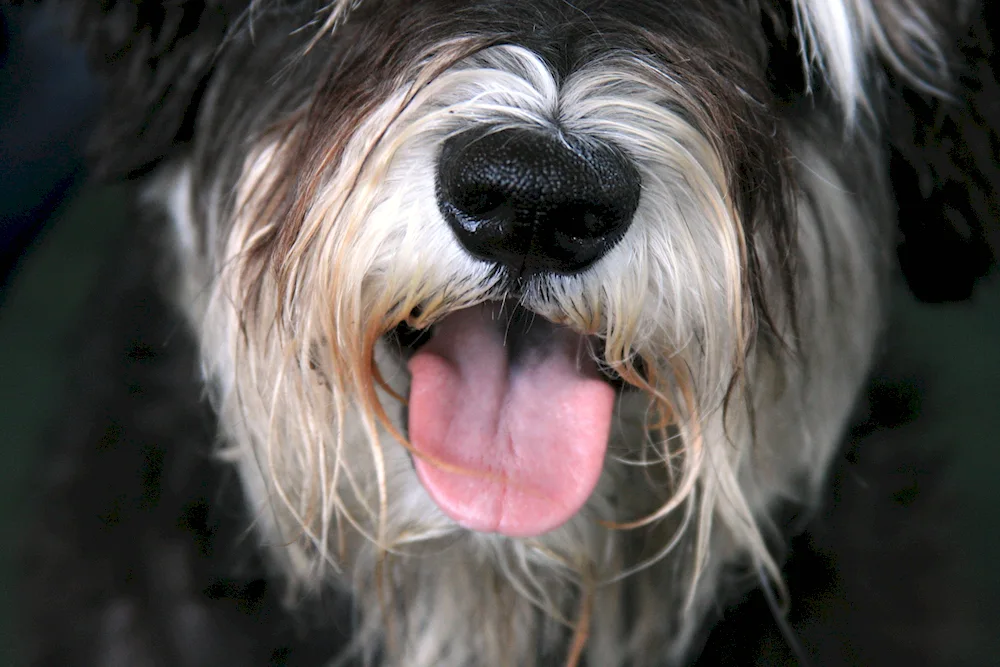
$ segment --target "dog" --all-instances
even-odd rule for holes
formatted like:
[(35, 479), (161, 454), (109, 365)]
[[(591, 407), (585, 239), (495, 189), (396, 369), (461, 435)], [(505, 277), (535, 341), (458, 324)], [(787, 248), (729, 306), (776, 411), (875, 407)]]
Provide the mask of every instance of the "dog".
[[(163, 263), (131, 255), (129, 274), (145, 276), (141, 304), (168, 300), (179, 316), (157, 315), (162, 338), (192, 347), (165, 366), (115, 427), (71, 428), (73, 439), (119, 453), (139, 433), (150, 433), (149, 444), (108, 461), (68, 462), (63, 470), (141, 468), (212, 497), (225, 483), (164, 464), (172, 449), (211, 444), (212, 467), (237, 475), (236, 531), (224, 542), (252, 546), (281, 605), (324, 639), (317, 663), (453, 667), (476, 665), (682, 665), (696, 660), (721, 604), (757, 585), (779, 621), (789, 600), (781, 569), (790, 521), (818, 507), (854, 409), (873, 366), (886, 315), (898, 210), (890, 180), (890, 150), (903, 151), (914, 174), (930, 163), (898, 118), (921, 122), (912, 99), (937, 110), (955, 108), (959, 40), (981, 11), (973, 0), (620, 0), (396, 0), (143, 2), (61, 5), (64, 18), (116, 81), (95, 142), (95, 170), (132, 176), (142, 184), (137, 203), (149, 225), (140, 238)], [(125, 537), (91, 583), (65, 582), (68, 599), (92, 600), (75, 639), (36, 642), (34, 664), (172, 664), (255, 664), (249, 656), (216, 646), (227, 631), (173, 590), (193, 576), (163, 531), (141, 528)], [(85, 523), (52, 521), (43, 533), (87, 545)], [(144, 595), (178, 603), (157, 617), (133, 588), (136, 577), (151, 582)], [(93, 506), (64, 484), (47, 507)], [(64, 547), (61, 562), (95, 559), (100, 547)], [(210, 533), (210, 520), (186, 505), (184, 527)], [(156, 351), (133, 345), (130, 359), (143, 363)], [(158, 503), (145, 485), (124, 496)], [(73, 567), (40, 566), (61, 582)], [(124, 521), (104, 511), (101, 531)], [(340, 602), (301, 612), (326, 595)]]

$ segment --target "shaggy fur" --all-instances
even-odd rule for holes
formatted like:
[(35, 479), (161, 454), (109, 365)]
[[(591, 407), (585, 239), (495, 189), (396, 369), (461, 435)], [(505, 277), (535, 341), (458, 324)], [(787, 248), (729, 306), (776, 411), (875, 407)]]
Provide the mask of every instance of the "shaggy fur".
[[(974, 3), (926, 0), (757, 2), (745, 0), (588, 2), (510, 1), (219, 2), (110, 4), (77, 26), (113, 69), (126, 68), (130, 86), (117, 89), (98, 144), (99, 168), (142, 177), (141, 207), (165, 219), (173, 261), (162, 280), (194, 340), (215, 425), (141, 424), (147, 437), (205, 442), (217, 427), (214, 458), (239, 477), (241, 518), (287, 608), (311, 609), (324, 596), (349, 599), (353, 615), (343, 619), (343, 602), (321, 607), (302, 626), (318, 625), (317, 659), (387, 665), (676, 665), (697, 657), (718, 605), (756, 581), (777, 609), (787, 601), (780, 567), (788, 513), (816, 508), (857, 398), (871, 367), (884, 317), (895, 211), (889, 179), (890, 143), (910, 148), (884, 126), (908, 98), (957, 109), (951, 71), (961, 66), (954, 40), (975, 17)], [(408, 433), (409, 361), (446, 318), (477, 306), (494, 315), (514, 346), (570, 332), (581, 340), (580, 355), (617, 387), (609, 445), (600, 478), (584, 507), (556, 529), (528, 537), (467, 529), (439, 507), (414, 473), (414, 457), (444, 465), (415, 448)], [(642, 181), (641, 195), (629, 230), (592, 266), (573, 272), (521, 271), (475, 258), (457, 241), (439, 209), (438, 160), (446, 141), (476, 129), (554, 133), (569, 145), (612, 146), (630, 159)], [(73, 641), (37, 648), (36, 656), (83, 650), (93, 664), (158, 664), (160, 642), (175, 648), (174, 664), (220, 664), (230, 638), (251, 656), (259, 649), (240, 637), (240, 624), (203, 614), (184, 592), (158, 624), (118, 593)], [(131, 568), (167, 574), (168, 587), (148, 592), (158, 601), (190, 588), (184, 558), (154, 528), (147, 528)], [(197, 414), (193, 392), (179, 379), (128, 419), (186, 400), (179, 414)], [(118, 565), (105, 570), (108, 592), (118, 592)], [(343, 646), (323, 631), (346, 630)], [(162, 372), (184, 374), (183, 359)], [(909, 160), (917, 172), (933, 160)]]

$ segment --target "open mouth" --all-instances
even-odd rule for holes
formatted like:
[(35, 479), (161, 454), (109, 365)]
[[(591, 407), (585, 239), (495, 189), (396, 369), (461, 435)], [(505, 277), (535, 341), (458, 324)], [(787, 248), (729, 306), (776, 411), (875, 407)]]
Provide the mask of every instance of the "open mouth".
[(592, 339), (518, 307), (505, 309), (494, 301), (461, 310), (444, 317), (429, 331), (398, 330), (394, 335), (406, 347), (412, 380), (408, 408), (408, 433), (415, 453), (414, 466), (425, 488), (444, 513), (468, 529), (517, 537), (535, 536), (558, 527), (577, 513), (592, 493), (603, 467), (616, 391), (595, 360)]

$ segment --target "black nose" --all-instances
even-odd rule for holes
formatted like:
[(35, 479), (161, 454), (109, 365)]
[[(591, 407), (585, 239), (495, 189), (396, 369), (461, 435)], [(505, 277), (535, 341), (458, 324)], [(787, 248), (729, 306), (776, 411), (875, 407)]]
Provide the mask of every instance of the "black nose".
[(520, 129), (469, 130), (445, 141), (438, 163), (437, 196), (440, 210), (462, 244), (474, 257), (503, 264), (520, 276), (538, 272), (573, 273), (582, 270), (601, 257), (623, 237), (630, 224), (638, 204), (641, 183), (637, 168), (622, 151), (610, 145), (568, 139), (553, 133)]

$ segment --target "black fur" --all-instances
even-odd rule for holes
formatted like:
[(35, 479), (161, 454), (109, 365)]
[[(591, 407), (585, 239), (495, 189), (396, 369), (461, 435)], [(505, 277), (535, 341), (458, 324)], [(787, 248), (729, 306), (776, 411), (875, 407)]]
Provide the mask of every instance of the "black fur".
[(190, 139), (200, 99), (212, 74), (215, 53), (229, 29), (245, 11), (248, 0), (183, 0), (172, 2), (145, 0), (102, 0), (98, 2), (45, 2), (42, 9), (54, 13), (70, 39), (85, 44), (92, 65), (106, 80), (104, 112), (93, 132), (90, 148), (92, 173), (98, 178), (134, 177), (146, 173), (179, 145)]
[(902, 86), (890, 114), (889, 127), (894, 129), (891, 170), (903, 240), (899, 248), (899, 259), (912, 291), (921, 299), (937, 302), (969, 298), (975, 283), (996, 265), (995, 249), (1000, 246), (997, 223), (1000, 213), (996, 187), (1000, 180), (1000, 142), (996, 133), (1000, 123), (1000, 83), (997, 78), (1000, 57), (995, 50), (995, 27), (1000, 25), (1000, 7), (987, 1), (957, 43), (956, 78), (951, 101), (943, 101)]

